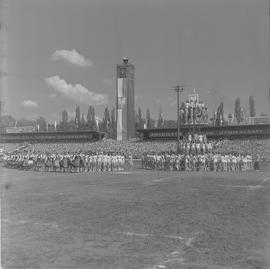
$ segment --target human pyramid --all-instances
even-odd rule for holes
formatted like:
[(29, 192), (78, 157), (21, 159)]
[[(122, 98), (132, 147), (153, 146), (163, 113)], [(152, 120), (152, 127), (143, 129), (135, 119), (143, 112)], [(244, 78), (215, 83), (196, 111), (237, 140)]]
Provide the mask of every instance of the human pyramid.
[(189, 154), (193, 155), (197, 154), (197, 155), (201, 154), (212, 153), (213, 149), (213, 145), (212, 143), (207, 141), (206, 135), (198, 134), (195, 133), (194, 135), (189, 134), (186, 140), (185, 138), (184, 141), (181, 141), (180, 146), (180, 152), (182, 152), (185, 154), (189, 155)]
[(124, 170), (125, 160), (125, 156), (120, 154), (104, 153), (82, 153), (84, 152), (76, 153), (66, 153), (60, 154), (56, 153), (43, 153), (29, 152), (25, 151), (20, 153), (15, 153), (5, 154), (3, 158), (4, 166), (11, 168), (15, 168), (25, 170), (31, 170), (43, 172), (61, 172), (65, 173), (70, 172), (95, 172), (116, 171), (120, 171)]
[(212, 142), (208, 142), (206, 136), (201, 134), (194, 134), (193, 137), (190, 133), (187, 138), (180, 142), (180, 153), (171, 152), (157, 153), (152, 153), (144, 154), (142, 161), (142, 167), (145, 169), (161, 170), (174, 171), (215, 171), (219, 172), (230, 171), (244, 171), (253, 169), (253, 160), (251, 155), (244, 155), (231, 153), (229, 154), (223, 154), (215, 152), (214, 151)]

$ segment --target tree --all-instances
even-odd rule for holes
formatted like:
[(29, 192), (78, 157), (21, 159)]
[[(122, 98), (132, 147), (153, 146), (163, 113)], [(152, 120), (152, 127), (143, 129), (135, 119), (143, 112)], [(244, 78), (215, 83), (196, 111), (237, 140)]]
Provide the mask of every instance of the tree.
[(67, 131), (68, 129), (68, 113), (65, 109), (63, 112), (62, 110), (62, 121), (60, 123), (60, 130)]
[(157, 125), (158, 128), (162, 128), (164, 123), (163, 115), (161, 105), (160, 103), (159, 110), (159, 114), (158, 118)]
[(83, 112), (81, 115), (81, 124), (80, 128), (81, 130), (85, 130), (86, 128), (86, 120)]
[(213, 115), (211, 119), (213, 119), (211, 121), (214, 126), (216, 123), (217, 116), (217, 112), (213, 111)]
[(240, 124), (242, 116), (241, 113), (242, 115), (241, 110), (241, 106), (239, 97), (237, 97), (235, 103), (234, 116), (238, 124)]
[(146, 115), (146, 128), (153, 128), (154, 126), (154, 121), (155, 120), (151, 119), (150, 112), (149, 108), (147, 108)]
[(81, 117), (80, 108), (81, 107), (77, 106), (75, 112), (75, 124), (77, 129), (80, 129), (81, 122), (79, 121), (81, 121)]
[(91, 117), (90, 128), (91, 130), (96, 131), (98, 130), (98, 126), (97, 126), (95, 113), (95, 109), (93, 106), (92, 111)]
[(151, 123), (151, 119), (150, 112), (149, 108), (147, 108), (146, 115), (146, 128), (152, 128), (150, 127)]
[(143, 129), (144, 127), (144, 122), (142, 114), (142, 111), (140, 107), (138, 109), (138, 129)]
[(110, 115), (108, 107), (106, 107), (104, 111), (103, 124), (103, 129), (105, 133), (106, 131), (107, 135), (109, 135), (110, 129), (110, 124), (111, 126), (110, 119)]
[(224, 123), (224, 107), (223, 102), (221, 102), (218, 108), (217, 113), (216, 124), (219, 125), (223, 125)]
[(86, 115), (86, 120), (87, 124), (86, 122), (87, 128), (88, 129), (92, 128), (91, 127), (91, 124), (93, 111), (93, 107), (90, 105), (88, 109), (87, 116)]
[(66, 110), (65, 110), (63, 111), (62, 112), (62, 121), (65, 125), (68, 121), (68, 114)]
[(233, 117), (233, 116), (230, 112), (228, 115), (229, 124), (232, 123)]
[(47, 126), (46, 119), (43, 117), (39, 117), (36, 121), (38, 127), (38, 131), (41, 132), (46, 132), (47, 130)]
[(138, 136), (137, 130), (139, 129), (139, 116), (137, 112), (135, 115), (135, 124), (136, 136)]
[(111, 111), (110, 121), (111, 121), (110, 136), (110, 138), (114, 139), (116, 136), (116, 126), (115, 113), (115, 109), (114, 107)]
[(241, 107), (241, 122), (243, 122), (246, 118), (246, 116), (247, 114), (245, 109)]
[(69, 125), (68, 129), (71, 131), (75, 131), (77, 129), (75, 119), (70, 119), (69, 122), (68, 127)]
[(13, 127), (15, 125), (16, 121), (17, 120), (10, 115), (2, 115), (1, 122), (1, 126), (3, 129), (7, 127)]
[(253, 96), (249, 96), (249, 103), (250, 117), (255, 117), (256, 115), (255, 105), (255, 101)]

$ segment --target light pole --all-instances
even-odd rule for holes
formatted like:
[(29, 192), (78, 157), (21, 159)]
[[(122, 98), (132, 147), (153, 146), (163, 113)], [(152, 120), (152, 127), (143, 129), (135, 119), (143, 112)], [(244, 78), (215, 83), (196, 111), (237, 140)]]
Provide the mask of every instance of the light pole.
[(181, 92), (185, 91), (184, 90), (185, 85), (180, 85), (182, 86), (176, 85), (178, 86), (175, 86), (171, 89), (174, 90), (177, 94), (177, 114), (176, 112), (177, 120), (177, 153), (181, 152), (180, 151), (180, 121), (179, 117), (180, 103), (179, 101), (180, 93)]

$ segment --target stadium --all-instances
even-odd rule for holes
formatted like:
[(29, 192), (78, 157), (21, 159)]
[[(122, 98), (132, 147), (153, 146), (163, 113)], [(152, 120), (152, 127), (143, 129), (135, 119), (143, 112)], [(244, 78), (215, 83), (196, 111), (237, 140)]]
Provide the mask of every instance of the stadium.
[[(2, 187), (2, 268), (148, 268), (213, 269), (268, 268), (270, 263), (269, 231), (270, 157), (270, 124), (255, 118), (247, 122), (220, 124), (212, 124), (201, 119), (203, 109), (197, 109), (197, 105), (203, 106), (201, 102), (186, 104), (190, 107), (177, 115), (177, 128), (146, 128), (134, 130), (135, 122), (132, 114), (134, 102), (123, 103), (124, 89), (134, 89), (126, 74), (119, 72), (118, 82), (121, 88), (117, 93), (117, 118), (115, 139), (110, 139), (100, 127), (95, 130), (77, 130), (69, 131), (53, 130), (42, 132), (30, 126), (22, 128), (8, 128), (0, 135)], [(219, 116), (222, 123), (223, 117), (221, 112)], [(128, 63), (125, 58), (123, 65)]]
[(90, 152), (114, 153), (110, 156), (124, 156), (125, 162), (106, 170), (97, 165), (95, 169), (75, 168), (71, 171), (38, 169), (30, 165), (15, 167), (2, 167), (2, 262), (3, 268), (150, 268), (218, 269), (237, 268), (269, 268), (269, 210), (268, 206), (270, 190), (269, 166), (270, 154), (269, 125), (251, 125), (246, 127), (212, 127), (214, 131), (210, 140), (216, 153), (223, 154), (237, 153), (243, 155), (259, 156), (259, 170), (254, 170), (253, 164), (249, 169), (233, 170), (215, 170), (215, 169), (180, 171), (174, 166), (170, 169), (165, 170), (158, 167), (144, 166), (142, 162), (145, 154), (160, 154), (177, 151), (177, 129), (149, 129), (137, 130), (143, 134), (140, 139), (119, 141), (105, 138), (97, 132), (89, 133), (20, 133), (3, 135), (0, 139), (7, 139), (1, 145), (4, 154), (50, 154), (54, 156), (68, 153), (79, 154)]
[(117, 115), (117, 132), (116, 139), (106, 138), (106, 133), (100, 130), (54, 131), (39, 132), (34, 128), (10, 128), (0, 135), (2, 187), (2, 268), (151, 268), (212, 269), (267, 268), (270, 263), (269, 235), (270, 153), (270, 124), (253, 118), (251, 122), (239, 124), (215, 125), (195, 120), (195, 109), (191, 119), (185, 114), (186, 122), (180, 122), (180, 114), (177, 128), (145, 128), (136, 130), (137, 138), (134, 138), (134, 131), (126, 124), (131, 121), (128, 106), (123, 105), (121, 98), (121, 114)]
[[(244, 0), (230, 1), (199, 0), (189, 1), (139, 1), (135, 3), (122, 0), (112, 1), (70, 1), (42, 1), (26, 0), (24, 5), (15, 0), (11, 4), (6, 1), (3, 6), (9, 16), (8, 27), (1, 27), (1, 33), (9, 29), (9, 50), (5, 46), (3, 51), (4, 59), (0, 77), (4, 89), (0, 104), (1, 242), (0, 269), (189, 269), (269, 269), (270, 265), (270, 119), (268, 108), (270, 97), (266, 66), (265, 25), (266, 4), (261, 0), (246, 4)], [(130, 55), (132, 61), (125, 57), (123, 53)], [(155, 110), (159, 115), (154, 119)]]

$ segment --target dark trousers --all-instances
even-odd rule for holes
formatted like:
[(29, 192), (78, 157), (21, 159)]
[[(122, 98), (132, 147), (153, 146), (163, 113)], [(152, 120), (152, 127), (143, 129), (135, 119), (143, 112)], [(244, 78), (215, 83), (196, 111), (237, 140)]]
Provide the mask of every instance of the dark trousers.
[(255, 161), (254, 164), (254, 170), (259, 170), (259, 161)]

